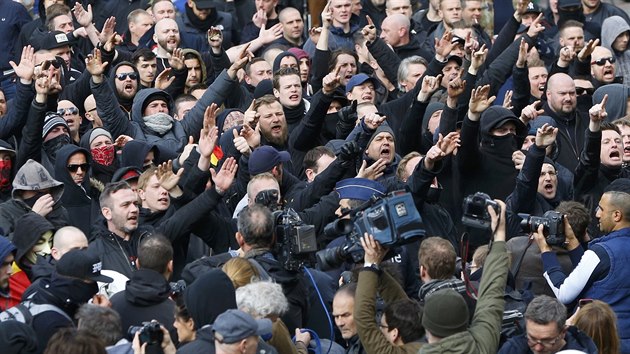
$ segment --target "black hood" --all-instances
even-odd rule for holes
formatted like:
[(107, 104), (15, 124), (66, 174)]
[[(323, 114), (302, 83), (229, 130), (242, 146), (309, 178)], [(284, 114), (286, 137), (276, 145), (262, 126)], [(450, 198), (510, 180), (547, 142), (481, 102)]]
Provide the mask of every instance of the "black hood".
[(126, 300), (131, 303), (140, 306), (150, 306), (160, 304), (169, 298), (171, 288), (163, 275), (153, 270), (142, 268), (133, 273), (131, 279), (127, 282), (124, 295)]
[(42, 216), (34, 212), (29, 212), (17, 220), (15, 227), (13, 238), (13, 242), (17, 249), (16, 256), (16, 262), (21, 266), (23, 257), (28, 253), (41, 237), (41, 235), (47, 231), (54, 231), (54, 226), (46, 219)]
[(77, 185), (72, 178), (67, 168), (68, 159), (75, 153), (80, 152), (84, 154), (86, 158), (86, 162), (91, 166), (91, 155), (89, 151), (81, 147), (71, 144), (62, 147), (57, 153), (57, 157), (55, 161), (55, 178), (64, 184), (64, 193), (61, 197), (61, 201), (64, 207), (90, 204), (91, 200), (88, 196), (90, 189), (89, 171), (86, 171), (81, 185)]
[(213, 324), (217, 316), (229, 309), (237, 309), (235, 291), (231, 280), (224, 272), (218, 269), (213, 269), (200, 276), (190, 285), (186, 288), (184, 296), (185, 304), (193, 320), (197, 330), (206, 325)]
[(527, 127), (523, 122), (519, 120), (511, 110), (500, 106), (491, 106), (481, 114), (480, 125), (480, 131), (482, 138), (485, 137), (490, 136), (490, 131), (505, 121), (511, 121), (515, 123), (516, 127), (517, 136), (526, 136), (527, 132)]
[(296, 61), (299, 66), (299, 61), (296, 55), (290, 52), (286, 51), (279, 53), (276, 57), (273, 63), (273, 67), (272, 68), (274, 73), (276, 73), (280, 68), (280, 64), (283, 58), (290, 56), (296, 59)]
[(159, 157), (159, 151), (156, 145), (149, 144), (145, 142), (137, 140), (133, 140), (124, 145), (122, 153), (121, 167), (133, 167), (143, 169), (145, 157), (151, 149), (154, 149), (154, 161), (157, 161)]

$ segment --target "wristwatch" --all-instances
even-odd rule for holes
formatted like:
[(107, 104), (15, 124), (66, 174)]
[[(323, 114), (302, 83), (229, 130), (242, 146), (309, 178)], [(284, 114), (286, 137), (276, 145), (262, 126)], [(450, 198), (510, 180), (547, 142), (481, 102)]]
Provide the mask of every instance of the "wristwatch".
[(368, 270), (376, 272), (376, 273), (380, 274), (381, 270), (379, 265), (377, 263), (365, 262), (364, 265), (363, 270)]

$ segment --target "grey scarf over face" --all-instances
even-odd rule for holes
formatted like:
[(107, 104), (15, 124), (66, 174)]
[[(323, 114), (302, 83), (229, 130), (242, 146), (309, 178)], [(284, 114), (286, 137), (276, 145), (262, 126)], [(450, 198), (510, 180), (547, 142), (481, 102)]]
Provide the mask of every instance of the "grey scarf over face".
[(149, 129), (157, 134), (157, 135), (162, 136), (172, 129), (173, 124), (174, 120), (171, 116), (165, 113), (160, 112), (152, 115), (144, 116), (143, 120), (145, 124)]

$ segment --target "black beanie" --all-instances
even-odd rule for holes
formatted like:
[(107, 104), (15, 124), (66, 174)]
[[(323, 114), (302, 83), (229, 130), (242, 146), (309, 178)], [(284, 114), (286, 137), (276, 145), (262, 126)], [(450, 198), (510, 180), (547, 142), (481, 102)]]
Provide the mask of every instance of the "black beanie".
[(630, 179), (626, 178), (618, 178), (612, 182), (605, 188), (604, 193), (609, 192), (621, 192), (625, 193), (630, 194)]
[(423, 327), (433, 335), (440, 338), (444, 338), (466, 330), (468, 326), (469, 312), (468, 307), (462, 295), (452, 289), (444, 289), (435, 292), (426, 298), (422, 320)]

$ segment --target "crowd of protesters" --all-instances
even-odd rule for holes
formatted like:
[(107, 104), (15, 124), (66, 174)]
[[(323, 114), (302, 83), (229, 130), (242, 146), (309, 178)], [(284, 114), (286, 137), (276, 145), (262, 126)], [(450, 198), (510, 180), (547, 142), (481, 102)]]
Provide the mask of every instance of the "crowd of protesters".
[(617, 6), (601, 0), (379, 0), (86, 0), (74, 3), (67, 0), (0, 1), (0, 350), (4, 353), (319, 353), (369, 354), (444, 353), (630, 353), (630, 267), (630, 187), (630, 16)]

